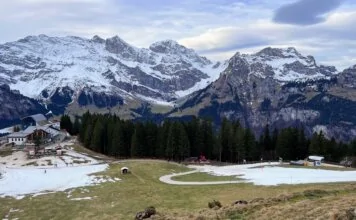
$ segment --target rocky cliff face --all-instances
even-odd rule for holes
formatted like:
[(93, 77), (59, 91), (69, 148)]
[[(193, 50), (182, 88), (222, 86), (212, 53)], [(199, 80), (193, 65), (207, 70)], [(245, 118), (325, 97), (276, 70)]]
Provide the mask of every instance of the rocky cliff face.
[(346, 69), (338, 75), (338, 82), (342, 87), (355, 89), (356, 87), (356, 65), (355, 65), (351, 67)]
[(21, 95), (18, 91), (10, 90), (10, 87), (7, 85), (0, 85), (0, 128), (6, 127), (11, 125), (15, 123), (19, 123), (21, 118), (30, 115), (38, 113), (47, 114), (48, 110), (44, 108), (44, 106), (40, 104), (35, 100)]
[(219, 77), (219, 73), (224, 69), (223, 65), (213, 63), (205, 58), (201, 57), (192, 50), (184, 47), (173, 41), (169, 40), (154, 43), (147, 49), (132, 46), (118, 37), (103, 39), (97, 36), (90, 39), (85, 39), (77, 37), (49, 37), (41, 34), (40, 36), (30, 36), (17, 41), (0, 45), (0, 81), (19, 91), (23, 95), (40, 100), (58, 112), (63, 112), (67, 104), (74, 102), (84, 105), (94, 104), (98, 107), (110, 107), (121, 104), (127, 99), (138, 99), (155, 103), (166, 103), (171, 102), (187, 94), (202, 88)]
[[(342, 97), (330, 92), (335, 88), (340, 87), (340, 82), (348, 77), (352, 79), (353, 69), (345, 70), (338, 80), (335, 67), (321, 66), (317, 65), (313, 57), (302, 55), (293, 48), (283, 49), (267, 48), (253, 55), (242, 55), (238, 53), (230, 59), (226, 70), (221, 74), (220, 78), (205, 89), (195, 93), (181, 106), (175, 110), (172, 115), (183, 115), (193, 113), (205, 117), (212, 117), (218, 124), (221, 117), (240, 120), (245, 126), (249, 126), (259, 133), (266, 124), (279, 128), (290, 126), (304, 126), (309, 133), (316, 131), (323, 130), (327, 135), (342, 139), (346, 139), (356, 135), (356, 118), (352, 112), (356, 111), (356, 102), (350, 99)], [(352, 81), (348, 80), (348, 86), (352, 89)]]

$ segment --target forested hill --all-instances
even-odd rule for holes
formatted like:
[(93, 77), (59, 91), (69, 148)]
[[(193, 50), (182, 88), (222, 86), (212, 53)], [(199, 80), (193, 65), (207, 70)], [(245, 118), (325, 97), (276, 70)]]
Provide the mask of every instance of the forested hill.
[(166, 120), (161, 125), (151, 122), (135, 122), (122, 120), (115, 115), (107, 115), (91, 114), (86, 112), (79, 121), (77, 117), (73, 123), (67, 115), (61, 117), (61, 128), (65, 129), (74, 135), (78, 135), (79, 139), (85, 147), (104, 154), (121, 158), (157, 158), (181, 161), (188, 157), (195, 157), (202, 155), (211, 160), (236, 163), (245, 159), (249, 161), (258, 161), (261, 157), (265, 160), (274, 160), (280, 157), (286, 160), (304, 159), (309, 155), (323, 155), (327, 161), (339, 162), (344, 156), (356, 156), (356, 139), (348, 144), (327, 139), (322, 132), (316, 133), (309, 139), (305, 134), (303, 128), (289, 128), (270, 131), (269, 126), (266, 126), (264, 132), (260, 137), (256, 138), (251, 130), (242, 127), (238, 121), (230, 121), (223, 119), (221, 127), (214, 131), (212, 124), (209, 120), (194, 118), (190, 122), (172, 121)]

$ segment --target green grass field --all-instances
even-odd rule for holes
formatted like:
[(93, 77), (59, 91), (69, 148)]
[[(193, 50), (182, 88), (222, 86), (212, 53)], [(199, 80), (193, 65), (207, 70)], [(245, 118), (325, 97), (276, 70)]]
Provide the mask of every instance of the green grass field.
[[(113, 183), (109, 182), (95, 186), (83, 187), (56, 193), (48, 194), (35, 197), (28, 196), (23, 199), (19, 200), (12, 198), (0, 198), (0, 219), (6, 218), (11, 219), (17, 218), (22, 219), (93, 219), (133, 219), (136, 213), (149, 206), (154, 206), (159, 213), (169, 214), (174, 220), (183, 215), (188, 216), (192, 213), (196, 214), (201, 210), (207, 207), (208, 202), (214, 199), (218, 200), (224, 205), (230, 204), (236, 200), (250, 200), (256, 198), (268, 198), (283, 194), (316, 189), (330, 190), (341, 189), (350, 184), (338, 184), (298, 185), (292, 186), (288, 185), (276, 186), (255, 186), (247, 183), (241, 184), (206, 186), (183, 186), (169, 185), (159, 181), (159, 177), (166, 174), (188, 171), (189, 169), (184, 166), (163, 161), (142, 161), (138, 160), (111, 164), (109, 169), (96, 175), (105, 175), (122, 179), (122, 181)], [(208, 179), (207, 174), (198, 174), (188, 177), (183, 177), (190, 179)], [(132, 173), (125, 175), (120, 175), (120, 168), (124, 166), (129, 167)], [(82, 198), (84, 197), (92, 197), (92, 200), (71, 201), (70, 198)], [(67, 197), (70, 190), (72, 197)], [(10, 212), (11, 209), (16, 211)]]
[[(239, 184), (212, 186), (179, 186), (164, 184), (159, 181), (159, 177), (166, 174), (182, 172), (189, 170), (186, 167), (164, 161), (128, 161), (123, 163), (112, 164), (108, 170), (99, 174), (114, 177), (118, 177), (123, 180), (115, 183), (104, 183), (100, 185), (87, 187), (75, 188), (71, 194), (73, 198), (92, 197), (92, 200), (73, 201), (67, 198), (68, 191), (38, 196), (34, 197), (28, 196), (21, 200), (17, 200), (13, 198), (0, 198), (0, 218), (4, 218), (8, 214), (10, 219), (16, 218), (23, 219), (133, 219), (135, 213), (143, 209), (148, 206), (155, 206), (158, 212), (172, 215), (173, 216), (184, 213), (195, 213), (202, 209), (207, 207), (208, 202), (214, 199), (221, 201), (224, 204), (229, 204), (234, 201), (240, 199), (248, 200), (260, 197), (266, 198), (286, 193), (297, 192), (309, 189), (320, 189), (329, 190), (339, 188), (346, 185), (344, 184), (302, 185), (291, 186), (287, 185), (270, 187), (256, 186), (249, 184)], [(132, 173), (125, 175), (120, 175), (120, 167), (127, 166), (131, 169)], [(205, 174), (197, 174), (200, 176), (190, 177), (187, 178), (199, 179), (203, 177), (208, 178)], [(8, 213), (12, 208), (19, 211)]]
[(201, 172), (196, 172), (198, 173), (194, 173), (180, 176), (176, 176), (171, 179), (173, 180), (186, 182), (193, 181), (197, 181), (201, 182), (210, 181), (229, 181), (238, 180), (238, 177), (236, 176), (221, 176), (211, 175), (207, 173)]

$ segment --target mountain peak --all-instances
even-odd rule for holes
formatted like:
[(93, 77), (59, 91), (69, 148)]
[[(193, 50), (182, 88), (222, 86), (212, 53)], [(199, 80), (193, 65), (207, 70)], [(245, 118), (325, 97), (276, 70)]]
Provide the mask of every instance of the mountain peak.
[(168, 47), (172, 47), (181, 46), (177, 41), (169, 39), (164, 40), (158, 41), (152, 44), (153, 45), (164, 45)]
[(99, 36), (98, 35), (94, 35), (96, 36), (93, 36), (92, 41), (96, 43), (105, 43), (105, 40)]
[(117, 35), (114, 36), (110, 38), (107, 38), (106, 41), (113, 42), (117, 44), (124, 44), (129, 45), (129, 44)]
[(181, 51), (182, 52), (187, 52), (189, 49), (181, 45), (177, 42), (173, 40), (162, 40), (164, 41), (159, 41), (154, 43), (150, 45), (149, 49), (152, 51), (159, 53), (165, 53)]
[(260, 56), (266, 56), (275, 57), (286, 58), (292, 56), (296, 56), (300, 57), (301, 55), (294, 47), (290, 47), (283, 49), (285, 48), (276, 48), (269, 47), (265, 48), (253, 55)]
[(116, 36), (106, 39), (105, 44), (105, 48), (110, 52), (116, 54), (122, 54), (124, 58), (128, 58), (135, 54), (136, 52), (135, 48), (122, 39), (116, 35)]

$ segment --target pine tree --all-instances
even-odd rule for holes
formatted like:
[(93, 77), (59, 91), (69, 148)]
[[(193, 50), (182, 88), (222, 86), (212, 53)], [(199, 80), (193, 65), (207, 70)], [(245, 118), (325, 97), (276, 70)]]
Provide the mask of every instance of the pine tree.
[(232, 163), (237, 162), (235, 161), (236, 155), (236, 149), (235, 136), (233, 126), (232, 128), (231, 123), (228, 127), (228, 137), (227, 146), (229, 153), (229, 161)]
[(124, 135), (124, 146), (125, 154), (128, 158), (131, 154), (131, 145), (132, 137), (134, 133), (135, 129), (135, 126), (132, 121), (121, 121), (121, 123)]
[(79, 130), (79, 139), (83, 144), (84, 142), (86, 130), (88, 126), (90, 121), (91, 121), (91, 114), (88, 112), (87, 112), (82, 116)]
[(324, 149), (325, 139), (324, 135), (322, 131), (320, 131), (318, 135), (318, 133), (314, 133), (311, 139), (310, 147), (309, 148), (309, 152), (310, 154), (319, 155), (323, 155), (325, 153)]
[(139, 122), (140, 123), (136, 123), (135, 128), (135, 130), (133, 136), (131, 140), (131, 157), (142, 157), (147, 156), (147, 148), (145, 148), (146, 137), (144, 128), (143, 124)]
[(306, 157), (308, 153), (308, 144), (307, 139), (305, 135), (304, 128), (300, 128), (298, 132), (298, 140), (297, 153), (297, 157), (301, 159), (307, 158)]
[(166, 155), (169, 159), (173, 160), (177, 159), (177, 153), (179, 146), (179, 132), (177, 122), (175, 122), (171, 124), (168, 134), (166, 151)]
[(75, 119), (72, 130), (71, 133), (72, 131), (72, 135), (77, 135), (79, 134), (80, 126), (81, 126), (79, 120), (78, 116), (77, 118), (76, 116)]
[(247, 146), (246, 148), (244, 140), (245, 138), (245, 131), (242, 127), (238, 127), (236, 130), (235, 135), (235, 140), (237, 156), (236, 160), (239, 164), (243, 159), (246, 159), (246, 152)]
[(272, 159), (272, 141), (270, 135), (269, 125), (268, 123), (265, 127), (265, 128), (263, 136), (263, 149), (266, 154), (267, 158), (265, 159)]
[(276, 159), (276, 148), (278, 137), (279, 132), (277, 128), (276, 127), (273, 131), (271, 143), (272, 159), (274, 159), (272, 160)]
[(277, 156), (283, 158), (284, 160), (286, 159), (290, 159), (289, 156), (288, 150), (289, 146), (288, 135), (288, 131), (286, 129), (282, 129), (279, 133), (277, 140), (276, 148), (276, 152)]
[(214, 147), (215, 142), (214, 139), (214, 133), (212, 123), (212, 121), (208, 120), (205, 123), (205, 138), (206, 154), (207, 158), (209, 158), (209, 159), (213, 156), (212, 154)]
[(178, 127), (179, 131), (179, 142), (178, 147), (179, 161), (183, 160), (187, 157), (189, 156), (190, 149), (190, 145), (188, 136), (183, 125), (180, 122)]
[(206, 153), (205, 150), (205, 133), (203, 125), (199, 122), (195, 128), (196, 128), (195, 133), (195, 139), (194, 146), (196, 150), (195, 151), (195, 155), (193, 156), (199, 156)]
[(221, 126), (218, 137), (219, 137), (219, 142), (218, 146), (220, 147), (219, 150), (219, 160), (221, 161), (225, 161), (228, 159), (229, 155), (229, 136), (231, 133), (231, 123), (225, 118), (223, 118)]
[(72, 123), (70, 117), (67, 115), (63, 115), (60, 120), (60, 128), (65, 130), (69, 133), (71, 134), (72, 132)]
[(84, 146), (90, 148), (93, 132), (93, 127), (94, 129), (93, 122), (88, 122), (87, 127), (85, 128), (83, 128), (84, 134)]
[[(193, 146), (190, 153), (192, 156), (200, 156), (198, 155), (202, 152), (199, 152), (199, 149), (201, 145), (197, 143), (201, 142), (201, 136), (199, 135), (199, 131), (198, 131), (200, 128), (199, 121), (196, 117), (192, 117), (194, 118), (187, 124), (187, 134), (189, 139), (189, 143)], [(198, 140), (199, 138), (200, 140)]]
[(90, 148), (95, 151), (98, 152), (102, 153), (103, 151), (103, 133), (104, 127), (102, 122), (100, 118), (98, 119), (97, 119), (93, 130), (93, 134), (90, 145)]
[(158, 128), (158, 142), (156, 152), (156, 156), (162, 158), (164, 158), (166, 155), (166, 151), (168, 136), (169, 131), (170, 127), (170, 122), (166, 120), (160, 128)]
[(146, 150), (145, 155), (150, 157), (154, 157), (156, 152), (157, 140), (157, 134), (158, 130), (156, 124), (155, 124), (152, 122), (147, 122), (145, 126), (145, 136), (146, 134), (145, 141), (145, 146)]
[(113, 144), (112, 146), (114, 136), (115, 122), (115, 120), (111, 119), (109, 119), (107, 123), (106, 129), (107, 133), (107, 139), (106, 137), (107, 143), (106, 142), (107, 146), (107, 154), (112, 155), (113, 149)]
[(112, 155), (123, 158), (128, 156), (126, 150), (125, 143), (124, 132), (122, 123), (118, 121), (115, 124), (113, 132), (112, 142), (111, 147), (112, 145)]
[(260, 153), (258, 146), (256, 143), (255, 137), (253, 133), (250, 129), (245, 129), (244, 134), (244, 143), (246, 155), (247, 159), (250, 160), (255, 161), (259, 159)]
[(138, 138), (137, 130), (135, 130), (131, 140), (131, 157), (137, 157), (139, 154), (140, 144)]

